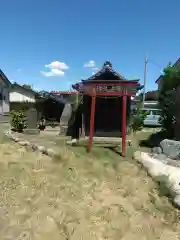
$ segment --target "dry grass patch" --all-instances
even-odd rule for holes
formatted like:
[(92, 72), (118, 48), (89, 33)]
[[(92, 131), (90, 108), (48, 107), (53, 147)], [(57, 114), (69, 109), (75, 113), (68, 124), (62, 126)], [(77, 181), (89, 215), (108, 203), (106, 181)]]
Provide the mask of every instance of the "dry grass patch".
[(141, 240), (148, 239), (176, 240), (180, 238), (180, 234), (179, 211), (173, 208), (166, 198), (159, 197), (155, 184), (138, 165), (133, 162), (133, 160), (121, 158), (108, 150), (102, 150), (95, 149), (93, 154), (81, 154), (77, 151), (64, 148), (60, 154), (52, 161), (49, 157), (28, 151), (16, 144), (6, 143), (0, 145), (0, 239), (19, 239), (48, 240), (70, 239), (74, 240), (85, 239), (116, 239), (130, 240), (135, 239)]

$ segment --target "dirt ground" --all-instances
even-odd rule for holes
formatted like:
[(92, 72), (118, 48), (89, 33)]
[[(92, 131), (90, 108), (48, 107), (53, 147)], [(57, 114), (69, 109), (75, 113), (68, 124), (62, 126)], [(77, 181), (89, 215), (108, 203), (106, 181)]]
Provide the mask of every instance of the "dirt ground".
[(167, 198), (158, 196), (158, 187), (147, 175), (145, 171), (133, 160), (129, 158), (122, 158), (116, 154), (107, 149), (95, 150), (93, 154), (88, 155), (84, 152), (63, 147), (60, 155), (53, 160), (46, 156), (27, 151), (22, 147), (5, 139), (1, 139), (0, 152), (0, 239), (5, 240), (59, 240), (100, 239), (125, 240), (150, 240), (154, 239), (167, 240), (173, 240), (180, 239), (180, 212), (169, 203)]

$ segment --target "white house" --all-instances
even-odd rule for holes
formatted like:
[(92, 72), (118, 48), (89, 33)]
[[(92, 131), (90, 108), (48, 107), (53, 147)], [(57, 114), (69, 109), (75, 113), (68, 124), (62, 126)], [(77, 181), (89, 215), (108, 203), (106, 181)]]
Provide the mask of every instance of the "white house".
[(3, 115), (9, 113), (9, 93), (11, 85), (11, 83), (2, 71), (1, 69), (0, 72), (0, 115)]
[(21, 103), (26, 102), (35, 103), (36, 101), (37, 92), (36, 92), (30, 88), (23, 86), (20, 85), (16, 83), (15, 83), (11, 85), (10, 96), (10, 103)]

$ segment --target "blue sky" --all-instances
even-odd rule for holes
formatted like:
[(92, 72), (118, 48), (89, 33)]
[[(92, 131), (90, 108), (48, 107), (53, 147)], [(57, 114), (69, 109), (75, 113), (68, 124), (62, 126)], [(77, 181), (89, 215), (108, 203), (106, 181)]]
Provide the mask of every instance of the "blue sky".
[[(102, 67), (104, 60), (110, 60), (114, 68), (124, 76), (129, 79), (136, 78), (140, 78), (143, 84), (144, 59), (146, 52), (149, 58), (147, 90), (156, 89), (155, 79), (160, 75), (161, 70), (170, 61), (174, 62), (179, 57), (180, 49), (180, 28), (177, 26), (180, 21), (180, 0), (174, 0), (170, 1), (156, 0), (113, 0), (109, 1), (103, 0), (94, 0), (88, 1), (76, 0), (68, 0), (64, 1), (58, 0), (33, 0), (29, 1), (19, 0), (14, 0), (1, 1), (1, 14), (0, 29), (1, 33), (0, 50), (0, 67), (11, 81), (15, 81), (21, 84), (32, 84), (35, 89), (40, 90), (69, 90), (70, 84), (78, 81), (82, 78), (90, 77), (97, 68)], [(85, 65), (90, 61), (92, 68)]]

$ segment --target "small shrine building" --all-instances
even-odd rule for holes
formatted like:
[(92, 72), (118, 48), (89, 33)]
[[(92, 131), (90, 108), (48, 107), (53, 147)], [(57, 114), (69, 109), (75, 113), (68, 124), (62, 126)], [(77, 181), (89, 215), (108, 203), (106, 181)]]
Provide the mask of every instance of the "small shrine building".
[(142, 87), (139, 82), (139, 79), (132, 80), (128, 80), (121, 75), (113, 69), (111, 62), (106, 61), (101, 69), (96, 73), (87, 79), (86, 80), (82, 80), (72, 86), (74, 90), (78, 91), (83, 96), (83, 100), (81, 105), (81, 111), (83, 116), (84, 128), (86, 136), (89, 136), (89, 152), (92, 147), (92, 142), (93, 136), (110, 137), (122, 137), (122, 151), (125, 155), (125, 144), (130, 114), (131, 98), (135, 96), (138, 90), (140, 90)]

